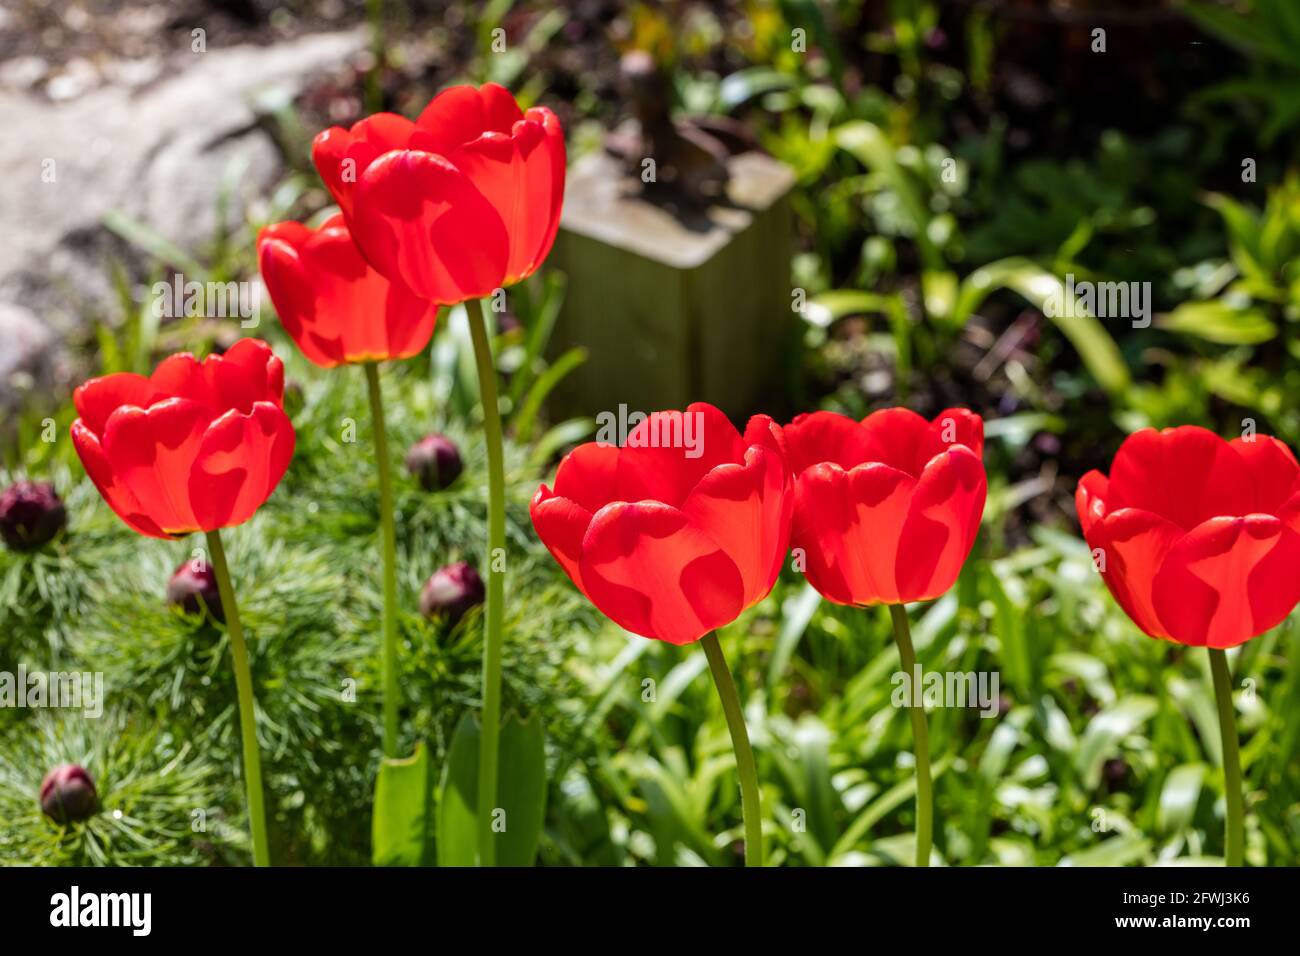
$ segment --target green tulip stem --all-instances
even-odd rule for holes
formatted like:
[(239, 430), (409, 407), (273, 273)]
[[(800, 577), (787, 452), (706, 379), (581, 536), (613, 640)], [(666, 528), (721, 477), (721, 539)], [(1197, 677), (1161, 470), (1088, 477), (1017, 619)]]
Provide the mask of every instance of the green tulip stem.
[[(929, 752), (928, 732), (920, 687), (913, 687), (908, 709), (913, 731), (916, 766), (916, 865), (920, 867), (929, 866), (933, 836), (933, 793)], [(911, 639), (906, 609), (902, 604), (890, 605), (895, 639), (899, 652), (902, 671), (906, 674), (910, 684), (916, 672), (916, 658)]]
[(368, 387), (374, 433), (374, 447), (377, 463), (380, 498), (380, 525), (383, 553), (382, 681), (383, 685), (383, 754), (389, 758), (398, 758), (400, 690), (397, 669), (398, 634), (397, 625), (396, 537), (390, 461), (378, 367), (373, 361), (364, 364)]
[(270, 865), (263, 797), (263, 786), (259, 751), (256, 733), (254, 695), (248, 655), (231, 578), (219, 530), (207, 531), (208, 548), (217, 580), (221, 605), (230, 642), (232, 663), (235, 674), (248, 812), (255, 866), (262, 867)]
[(1226, 809), (1225, 834), (1225, 864), (1230, 867), (1243, 866), (1244, 844), (1244, 823), (1243, 786), (1238, 742), (1231, 691), (1231, 679), (1225, 652), (1221, 649), (1208, 648), (1221, 733)]
[(492, 866), (495, 858), (493, 820), (497, 797), (502, 674), (504, 563), (498, 559), (505, 554), (505, 494), (502, 433), (495, 368), (482, 307), (480, 300), (468, 300), (465, 306), (474, 349), (483, 416), (488, 462), (488, 533), (486, 601), (482, 672), (482, 716), (478, 770), (477, 813), (479, 862), (481, 866)]
[(709, 632), (701, 640), (725, 715), (736, 759), (741, 792), (743, 822), (745, 834), (744, 854), (746, 867), (763, 867), (762, 815), (756, 765), (737, 690), (715, 632)]

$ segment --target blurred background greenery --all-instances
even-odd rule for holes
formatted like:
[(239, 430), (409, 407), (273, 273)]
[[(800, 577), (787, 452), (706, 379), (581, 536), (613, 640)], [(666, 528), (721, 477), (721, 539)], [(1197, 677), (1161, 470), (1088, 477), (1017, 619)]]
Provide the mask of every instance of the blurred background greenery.
[[(629, 110), (617, 84), (620, 54), (648, 49), (669, 73), (679, 114), (733, 119), (797, 174), (792, 285), (807, 292), (774, 415), (827, 407), (856, 416), (898, 403), (928, 414), (963, 404), (986, 416), (990, 493), (982, 534), (955, 591), (915, 614), (914, 637), (924, 669), (998, 672), (998, 716), (941, 708), (930, 713), (936, 780), (936, 858), (948, 864), (1101, 865), (1213, 862), (1223, 853), (1219, 737), (1206, 659), (1141, 635), (1104, 592), (1074, 521), (1073, 487), (1136, 427), (1199, 423), (1233, 436), (1245, 423), (1300, 444), (1300, 348), (1292, 331), (1300, 313), (1300, 182), (1293, 161), (1300, 122), (1300, 6), (1286, 0), (1217, 3), (997, 0), (733, 0), (726, 2), (433, 3), (266, 4), (253, 0), (209, 10), (213, 32), (266, 41), (339, 23), (365, 24), (371, 48), (263, 117), (287, 164), (282, 183), (198, 249), (120, 215), (105, 226), (144, 254), (144, 269), (104, 261), (116, 289), (71, 352), (81, 374), (148, 369), (167, 351), (219, 349), (241, 333), (233, 321), (151, 318), (148, 286), (178, 269), (198, 281), (252, 278), (257, 228), (284, 217), (321, 218), (329, 201), (308, 162), (309, 137), (379, 106), (411, 115), (448, 83), (493, 80), (562, 116), (572, 159), (594, 150)], [(163, 606), (167, 577), (194, 544), (137, 539), (100, 503), (64, 437), (74, 414), (64, 392), (34, 390), (4, 429), (2, 486), (18, 476), (53, 480), (70, 508), (68, 532), (41, 552), (0, 552), (0, 666), (105, 671), (110, 714), (101, 722), (0, 709), (0, 862), (233, 863), (246, 859), (232, 695), (221, 629)], [(592, 435), (592, 420), (549, 417), (546, 396), (581, 357), (547, 349), (566, 283), (552, 270), (514, 291), (497, 322), (497, 365), (506, 382), (511, 541), (525, 559), (510, 568), (506, 706), (543, 717), (549, 789), (542, 864), (738, 864), (741, 815), (729, 742), (702, 653), (622, 634), (585, 604), (534, 539), (526, 502), (566, 448)], [(260, 328), (286, 360), (299, 449), (286, 481), (255, 520), (229, 537), (253, 655), (276, 860), (292, 864), (368, 862), (369, 804), (378, 757), (376, 490), (360, 371), (313, 369), (270, 321)], [(907, 715), (889, 704), (897, 658), (885, 612), (833, 608), (788, 572), (767, 600), (722, 633), (757, 749), (770, 860), (789, 865), (902, 865), (911, 858), (913, 776)], [(441, 315), (431, 352), (386, 379), (397, 449), (436, 429), (460, 442), (466, 473), (448, 490), (430, 495), (409, 478), (399, 489), (405, 744), (426, 741), (439, 766), (459, 716), (478, 702), (479, 613), (449, 628), (419, 616), (416, 595), (433, 569), (459, 559), (483, 563), (484, 458), (464, 313)], [(1247, 792), (1247, 863), (1294, 865), (1300, 857), (1300, 634), (1292, 620), (1232, 654)], [(1065, 278), (1152, 283), (1154, 322), (1045, 316), (1041, 306)], [(35, 793), (45, 769), (67, 759), (85, 764), (100, 784), (101, 813), (64, 829), (43, 817)]]

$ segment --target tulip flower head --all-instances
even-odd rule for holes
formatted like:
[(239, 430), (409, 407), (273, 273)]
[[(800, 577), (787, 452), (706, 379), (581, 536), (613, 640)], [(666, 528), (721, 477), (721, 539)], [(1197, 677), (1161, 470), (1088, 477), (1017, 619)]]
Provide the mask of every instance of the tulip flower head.
[(484, 297), (533, 273), (547, 255), (558, 230), (565, 175), (565, 141), (557, 118), (546, 108), (520, 109), (511, 93), (491, 82), (480, 87), (452, 86), (433, 99), (415, 122), (393, 114), (375, 113), (346, 130), (336, 126), (316, 136), (312, 155), (320, 175), (347, 218), (353, 237), (369, 262), (386, 277), (403, 280), (419, 296), (444, 304)]
[(335, 215), (314, 231), (296, 222), (278, 223), (262, 231), (258, 240), (259, 267), (265, 284), (282, 324), (304, 355), (316, 365), (328, 368), (343, 364), (406, 358), (421, 352), (429, 342), (435, 326), (437, 306), (415, 295), (400, 279), (387, 279), (366, 262), (352, 240), (342, 215)]
[[(598, 609), (628, 631), (679, 645), (687, 644), (728, 623), (769, 593), (786, 552), (791, 518), (791, 505), (781, 429), (765, 415), (752, 418), (742, 436), (718, 408), (698, 402), (684, 412), (654, 412), (632, 430), (623, 447), (596, 442), (579, 446), (560, 463), (553, 491), (543, 484), (532, 501), (531, 514), (536, 532), (574, 583)], [(672, 447), (654, 440), (655, 436), (687, 432), (681, 425), (682, 414), (699, 416), (698, 441), (690, 448)]]
[(844, 605), (898, 604), (935, 599), (952, 587), (974, 543), (985, 504), (987, 481), (982, 462), (983, 420), (965, 409), (947, 409), (930, 422), (908, 409), (892, 408), (873, 413), (860, 423), (830, 411), (800, 415), (784, 429), (793, 481), (794, 517), (792, 540), (796, 560), (803, 560), (809, 582), (827, 599)]
[(1130, 618), (1145, 634), (1187, 645), (1220, 649), (1237, 646), (1281, 623), (1300, 599), (1300, 467), (1290, 449), (1277, 439), (1257, 434), (1228, 441), (1201, 427), (1185, 426), (1158, 431), (1146, 428), (1127, 437), (1116, 454), (1108, 477), (1095, 470), (1081, 478), (1075, 496), (1082, 529), (1107, 588)]
[(79, 417), (70, 428), (74, 446), (88, 473), (107, 503), (131, 529), (147, 536), (165, 538), (241, 524), (269, 497), (287, 468), (296, 442), (293, 428), (282, 408), (283, 367), (266, 342), (244, 338), (222, 355), (213, 355), (201, 362), (186, 352), (165, 359), (150, 377), (123, 372), (88, 381), (73, 392)]

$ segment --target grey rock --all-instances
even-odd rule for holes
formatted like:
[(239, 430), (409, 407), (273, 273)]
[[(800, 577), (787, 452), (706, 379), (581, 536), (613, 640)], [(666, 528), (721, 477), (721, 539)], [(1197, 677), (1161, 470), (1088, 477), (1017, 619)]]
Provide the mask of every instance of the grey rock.
[[(109, 84), (54, 104), (20, 90), (0, 89), (0, 114), (17, 134), (0, 154), (0, 302), (21, 307), (54, 335), (43, 349), (83, 330), (87, 321), (112, 312), (111, 261), (116, 258), (137, 274), (148, 256), (104, 228), (104, 217), (112, 211), (127, 216), (192, 254), (214, 239), (222, 184), (235, 183), (226, 208), (232, 222), (240, 220), (247, 202), (268, 192), (285, 173), (277, 149), (259, 118), (259, 104), (270, 98), (284, 103), (299, 93), (312, 76), (336, 67), (366, 47), (362, 29), (311, 35), (270, 46), (244, 45), (173, 57), (162, 70), (139, 70), (137, 85)], [(7, 335), (0, 339), (0, 369), (17, 365), (20, 355)]]
[(54, 346), (56, 339), (54, 333), (29, 310), (10, 303), (0, 302), (0, 412), (7, 418), (18, 398), (29, 392), (48, 389), (56, 379), (58, 361)]

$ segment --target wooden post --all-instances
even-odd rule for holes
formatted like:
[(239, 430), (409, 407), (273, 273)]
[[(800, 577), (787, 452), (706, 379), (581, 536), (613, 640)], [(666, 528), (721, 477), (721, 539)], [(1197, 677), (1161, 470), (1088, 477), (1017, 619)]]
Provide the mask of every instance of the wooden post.
[(553, 398), (553, 410), (561, 416), (592, 415), (626, 404), (631, 412), (681, 408), (698, 399), (715, 404), (736, 420), (770, 405), (770, 391), (781, 389), (783, 362), (799, 323), (791, 301), (792, 215), (788, 196), (796, 178), (789, 167), (759, 152), (730, 157), (727, 200), (701, 210), (677, 209), (648, 200), (621, 162), (601, 152), (583, 157), (569, 172), (562, 225), (547, 265), (568, 274), (567, 294), (552, 341), (556, 351), (580, 344), (589, 350), (589, 360), (567, 378)]

